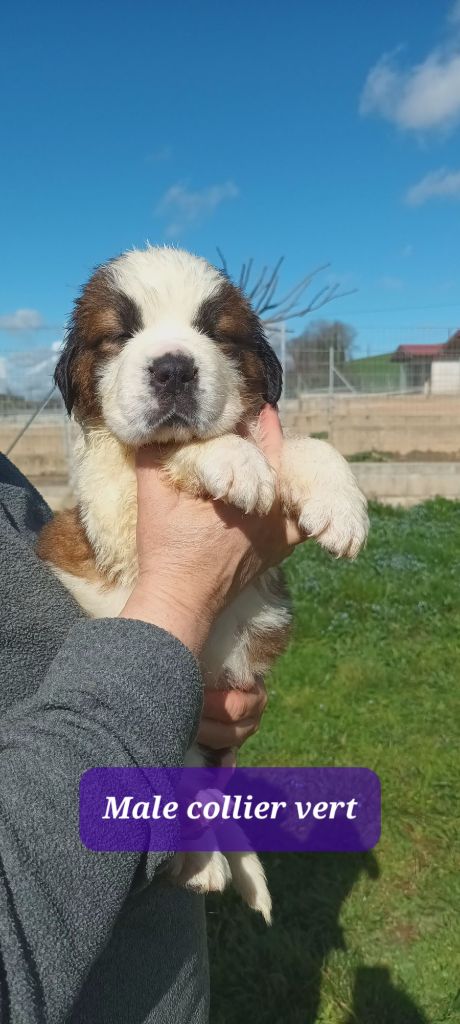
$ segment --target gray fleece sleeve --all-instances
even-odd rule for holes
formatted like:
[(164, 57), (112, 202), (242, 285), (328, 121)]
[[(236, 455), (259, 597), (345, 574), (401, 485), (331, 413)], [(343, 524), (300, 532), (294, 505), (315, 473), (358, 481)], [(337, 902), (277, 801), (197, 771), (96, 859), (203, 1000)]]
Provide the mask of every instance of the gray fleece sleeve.
[(104, 946), (142, 860), (141, 855), (93, 853), (79, 842), (78, 797), (80, 775), (88, 768), (100, 765), (180, 765), (196, 730), (201, 707), (202, 687), (198, 666), (192, 654), (175, 638), (158, 628), (136, 621), (118, 619), (79, 622), (74, 626), (35, 696), (8, 711), (0, 721), (0, 1021), (59, 1024), (66, 1019), (94, 960)]

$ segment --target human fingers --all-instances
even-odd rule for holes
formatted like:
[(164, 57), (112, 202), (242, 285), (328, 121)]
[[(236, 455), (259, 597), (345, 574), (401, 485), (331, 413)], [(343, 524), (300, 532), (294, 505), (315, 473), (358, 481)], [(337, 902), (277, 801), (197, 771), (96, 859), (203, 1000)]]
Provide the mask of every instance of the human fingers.
[(255, 679), (250, 691), (205, 691), (203, 713), (198, 734), (198, 741), (217, 750), (223, 747), (238, 747), (250, 736), (257, 731), (264, 710), (267, 702), (267, 694), (262, 679)]
[(225, 723), (219, 722), (213, 719), (202, 718), (197, 735), (197, 740), (202, 745), (217, 750), (228, 748), (240, 747), (246, 740), (256, 732), (258, 728), (258, 724), (252, 720), (246, 722), (234, 723)]
[(176, 506), (179, 496), (178, 491), (169, 484), (161, 470), (160, 450), (157, 445), (144, 446), (137, 450), (135, 458), (135, 463), (137, 482), (137, 492), (139, 509), (142, 510), (145, 505), (149, 507), (154, 505), (156, 509), (168, 510)]
[(279, 468), (283, 441), (283, 436), (281, 424), (277, 409), (266, 403), (259, 414), (256, 432), (256, 438), (258, 445), (261, 449), (270, 465), (276, 470)]
[[(257, 442), (272, 467), (277, 470), (280, 464), (283, 441), (283, 433), (278, 410), (269, 404), (265, 404), (259, 414), (257, 430)], [(288, 554), (290, 554), (294, 547), (307, 539), (307, 534), (299, 529), (294, 519), (285, 518), (285, 526), (286, 542), (289, 548)], [(276, 512), (280, 511), (278, 503)]]
[(203, 706), (203, 716), (225, 723), (238, 723), (244, 720), (259, 720), (266, 706), (267, 700), (267, 692), (263, 680), (257, 676), (249, 688), (243, 691), (237, 690), (205, 690)]

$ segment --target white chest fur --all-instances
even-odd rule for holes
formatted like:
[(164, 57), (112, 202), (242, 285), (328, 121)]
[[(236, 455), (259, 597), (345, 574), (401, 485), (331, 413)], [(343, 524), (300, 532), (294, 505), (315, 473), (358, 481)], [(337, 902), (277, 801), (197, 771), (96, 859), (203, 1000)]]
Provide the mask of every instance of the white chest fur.
[[(76, 489), (83, 522), (94, 552), (97, 567), (107, 583), (85, 579), (53, 566), (54, 571), (84, 610), (92, 617), (115, 617), (121, 612), (135, 584), (138, 569), (136, 547), (137, 490), (133, 455), (108, 432), (99, 430), (80, 435), (76, 445), (77, 477)], [(251, 681), (255, 673), (264, 674), (269, 668), (272, 660), (263, 644), (254, 644), (254, 638), (277, 633), (289, 626), (290, 615), (285, 598), (276, 587), (277, 570), (271, 570), (244, 590), (221, 614), (216, 621), (201, 659), (204, 679), (207, 686), (234, 685), (242, 688)]]

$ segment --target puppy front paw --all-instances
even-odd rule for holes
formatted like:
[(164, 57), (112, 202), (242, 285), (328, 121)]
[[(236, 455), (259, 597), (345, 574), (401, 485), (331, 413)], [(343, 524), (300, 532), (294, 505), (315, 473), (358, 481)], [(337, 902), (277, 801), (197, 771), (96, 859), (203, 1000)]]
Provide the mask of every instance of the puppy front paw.
[(268, 514), (275, 500), (275, 474), (260, 451), (251, 444), (247, 444), (244, 448), (222, 453), (222, 460), (219, 465), (212, 460), (205, 460), (201, 468), (203, 482), (208, 492), (213, 498), (222, 500), (240, 509), (247, 514), (254, 513), (262, 516)]
[(275, 500), (276, 488), (276, 475), (260, 450), (247, 440), (235, 435), (228, 435), (223, 437), (210, 440), (201, 444), (186, 446), (178, 452), (166, 467), (169, 476), (172, 482), (188, 491), (221, 500), (240, 509), (247, 514), (254, 513), (262, 516), (268, 514)]
[(302, 505), (298, 521), (301, 529), (311, 536), (317, 539), (318, 543), (336, 557), (356, 558), (366, 541), (369, 527), (366, 501), (358, 488), (353, 488), (337, 491), (317, 491)]
[(319, 439), (304, 438), (287, 441), (284, 445), (281, 481), (281, 501), (286, 512), (296, 518), (301, 529), (314, 538), (326, 549), (336, 557), (355, 558), (366, 541), (369, 525), (366, 500), (358, 486), (348, 463), (331, 445)]

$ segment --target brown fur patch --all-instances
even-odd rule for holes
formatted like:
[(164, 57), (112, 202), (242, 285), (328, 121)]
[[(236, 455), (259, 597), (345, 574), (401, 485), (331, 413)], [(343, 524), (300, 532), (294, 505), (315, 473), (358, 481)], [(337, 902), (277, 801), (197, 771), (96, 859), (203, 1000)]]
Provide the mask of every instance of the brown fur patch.
[[(74, 407), (79, 421), (97, 423), (101, 420), (102, 412), (97, 384), (98, 370), (104, 362), (119, 351), (122, 345), (142, 329), (142, 315), (135, 302), (116, 287), (110, 263), (97, 269), (76, 301), (65, 347), (56, 369), (55, 379), (62, 392), (69, 413)], [(263, 326), (242, 292), (228, 280), (224, 280), (213, 296), (203, 302), (194, 320), (194, 326), (216, 342), (239, 367), (242, 382), (241, 391), (245, 421), (253, 419), (265, 401), (275, 404), (279, 397), (281, 380), (281, 367), (264, 334)]]
[(216, 338), (223, 340), (238, 341), (243, 344), (254, 344), (257, 334), (260, 329), (260, 324), (246, 299), (235, 287), (230, 294), (225, 287), (224, 303), (224, 311), (218, 316), (215, 328)]
[(86, 345), (97, 345), (102, 341), (109, 341), (126, 339), (142, 328), (140, 312), (134, 302), (116, 288), (111, 279), (110, 268), (103, 267), (95, 272), (76, 302), (73, 316), (72, 325)]
[(258, 667), (262, 665), (265, 672), (286, 649), (289, 642), (291, 631), (291, 627), (286, 625), (277, 629), (257, 630), (251, 629), (249, 644), (249, 656), (251, 663), (253, 663), (257, 672), (262, 670)]
[[(285, 650), (289, 642), (291, 631), (290, 623), (280, 627), (261, 630), (251, 628), (249, 638), (249, 656), (257, 671), (259, 665), (270, 666)], [(282, 569), (278, 567), (274, 569), (265, 577), (268, 593), (289, 610), (291, 606), (291, 600)]]
[(213, 297), (204, 301), (195, 319), (194, 324), (198, 330), (215, 340), (230, 358), (238, 363), (242, 379), (241, 398), (243, 402), (245, 418), (250, 419), (257, 415), (265, 401), (277, 401), (279, 396), (278, 391), (277, 376), (281, 380), (279, 363), (265, 337), (262, 324), (252, 309), (249, 302), (239, 289), (230, 282), (226, 280)]
[(107, 336), (115, 335), (120, 332), (121, 326), (119, 314), (114, 308), (106, 307), (108, 308), (95, 309), (88, 324), (90, 336), (97, 339)]
[(240, 356), (240, 362), (242, 370), (243, 380), (243, 386), (241, 390), (241, 398), (244, 406), (245, 416), (249, 419), (253, 419), (259, 413), (264, 401), (265, 381), (264, 367), (260, 358), (257, 354), (250, 350), (242, 350)]
[(233, 313), (224, 312), (217, 321), (217, 331), (220, 332), (231, 335), (238, 332), (240, 325), (239, 321)]
[(93, 551), (83, 526), (78, 508), (73, 508), (57, 514), (43, 529), (38, 537), (37, 554), (43, 560), (49, 562), (58, 568), (74, 575), (89, 580), (104, 582), (96, 567)]
[(73, 381), (77, 391), (77, 398), (75, 404), (76, 410), (81, 418), (82, 413), (86, 421), (95, 421), (101, 418), (102, 410), (99, 395), (95, 386), (96, 370), (105, 356), (97, 349), (82, 349), (73, 369)]
[(119, 351), (124, 342), (142, 328), (141, 314), (135, 303), (113, 285), (109, 266), (98, 269), (84, 288), (75, 305), (65, 347), (57, 366), (55, 378), (63, 394), (69, 413), (74, 406), (79, 419), (87, 421), (98, 421), (102, 414), (97, 385), (97, 370), (107, 358)]

